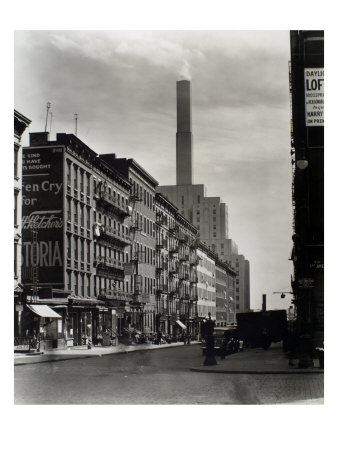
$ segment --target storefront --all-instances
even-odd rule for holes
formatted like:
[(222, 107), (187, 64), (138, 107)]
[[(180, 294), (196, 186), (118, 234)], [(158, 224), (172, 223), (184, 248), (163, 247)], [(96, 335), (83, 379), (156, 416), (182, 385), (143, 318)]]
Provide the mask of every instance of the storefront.
[(22, 305), (21, 318), (22, 336), (15, 338), (15, 346), (24, 350), (35, 350), (44, 351), (53, 348), (64, 348), (65, 345), (63, 331), (63, 319), (62, 315), (56, 312), (49, 306), (45, 304), (27, 303), (26, 305)]
[(106, 306), (105, 302), (95, 299), (72, 297), (69, 300), (68, 312), (66, 317), (65, 338), (68, 347), (77, 346), (87, 346), (98, 345), (107, 346), (116, 344), (118, 339), (118, 317), (116, 309)]

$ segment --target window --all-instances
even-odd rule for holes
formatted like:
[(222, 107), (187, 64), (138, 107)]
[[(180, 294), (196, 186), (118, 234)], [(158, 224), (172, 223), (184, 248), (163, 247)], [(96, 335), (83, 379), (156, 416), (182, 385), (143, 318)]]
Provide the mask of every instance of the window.
[(82, 273), (80, 276), (80, 295), (83, 296), (84, 296), (84, 276)]
[(78, 171), (76, 166), (74, 166), (74, 188), (77, 189), (78, 185), (77, 187), (78, 181)]
[(71, 259), (71, 240), (67, 235), (67, 258)]
[(213, 217), (213, 222), (216, 222), (216, 217)]
[(87, 208), (87, 228), (90, 229), (90, 208)]
[(19, 191), (15, 191), (14, 196), (14, 225), (16, 226), (18, 223), (18, 197)]
[(18, 178), (18, 158), (19, 148), (15, 148), (14, 151), (14, 177), (17, 178)]
[(184, 205), (184, 196), (182, 196), (182, 205)]
[(77, 260), (78, 258), (78, 245), (77, 238), (74, 238), (74, 259)]
[(83, 192), (84, 190), (84, 174), (82, 170), (80, 170), (80, 191)]
[(198, 195), (197, 198), (197, 202), (200, 203), (200, 195)]
[(71, 221), (71, 203), (70, 199), (67, 199), (67, 220), (70, 221)]
[(78, 274), (74, 274), (74, 291), (75, 295), (78, 295)]
[(87, 275), (87, 296), (90, 297), (90, 275)]
[(70, 292), (71, 289), (71, 273), (69, 272), (66, 273), (66, 278), (67, 288)]
[(213, 234), (214, 239), (215, 237), (216, 239), (217, 234), (215, 231)]
[(90, 263), (90, 242), (87, 242), (87, 263)]
[(84, 226), (84, 209), (82, 205), (80, 207), (80, 223), (83, 228)]
[(91, 175), (87, 174), (87, 194), (89, 197), (90, 193), (90, 176)]
[(84, 242), (82, 239), (80, 242), (81, 261), (84, 261)]

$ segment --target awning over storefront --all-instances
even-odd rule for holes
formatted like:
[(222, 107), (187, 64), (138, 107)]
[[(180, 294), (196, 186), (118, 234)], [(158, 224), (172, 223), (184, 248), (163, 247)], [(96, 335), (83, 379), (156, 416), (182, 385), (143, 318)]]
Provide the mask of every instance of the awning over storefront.
[(187, 328), (186, 325), (183, 324), (180, 320), (176, 320), (176, 322), (182, 329), (186, 329)]
[(45, 305), (27, 305), (30, 310), (41, 317), (52, 318), (63, 318), (59, 314), (52, 310), (49, 306)]

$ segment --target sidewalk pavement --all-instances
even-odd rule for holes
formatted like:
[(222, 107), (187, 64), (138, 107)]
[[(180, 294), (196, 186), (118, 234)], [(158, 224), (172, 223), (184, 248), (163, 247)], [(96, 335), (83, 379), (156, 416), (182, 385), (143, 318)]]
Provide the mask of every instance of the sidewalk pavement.
[(203, 363), (199, 366), (190, 368), (191, 371), (198, 372), (242, 374), (309, 374), (318, 373), (323, 374), (324, 370), (319, 367), (319, 359), (314, 359), (314, 368), (304, 369), (298, 369), (298, 360), (293, 360), (293, 366), (289, 366), (289, 361), (286, 353), (283, 352), (281, 343), (274, 343), (267, 351), (261, 348), (249, 349), (242, 352), (236, 353), (226, 356), (225, 360), (220, 359), (220, 357), (216, 356), (217, 365), (208, 366), (204, 366)]
[[(47, 352), (38, 354), (30, 353), (31, 354), (14, 353), (14, 366), (22, 365), (58, 361), (95, 357), (101, 357), (107, 355), (119, 353), (126, 353), (145, 350), (155, 350), (163, 348), (172, 347), (183, 346), (184, 342), (178, 342), (176, 343), (156, 345), (152, 344), (141, 344), (129, 345), (119, 344), (115, 346), (105, 347), (92, 347), (91, 349), (85, 348), (76, 348), (48, 350)], [(197, 344), (197, 342), (191, 342), (191, 344)]]

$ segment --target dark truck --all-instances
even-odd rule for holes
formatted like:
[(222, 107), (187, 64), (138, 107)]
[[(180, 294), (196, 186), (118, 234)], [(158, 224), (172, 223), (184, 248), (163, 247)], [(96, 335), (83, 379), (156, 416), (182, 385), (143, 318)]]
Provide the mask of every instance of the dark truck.
[(236, 313), (237, 323), (237, 333), (238, 339), (244, 340), (244, 347), (263, 347), (264, 349), (268, 349), (272, 342), (278, 342), (286, 338), (287, 332), (287, 317), (286, 310), (270, 310), (265, 311), (242, 313)]

